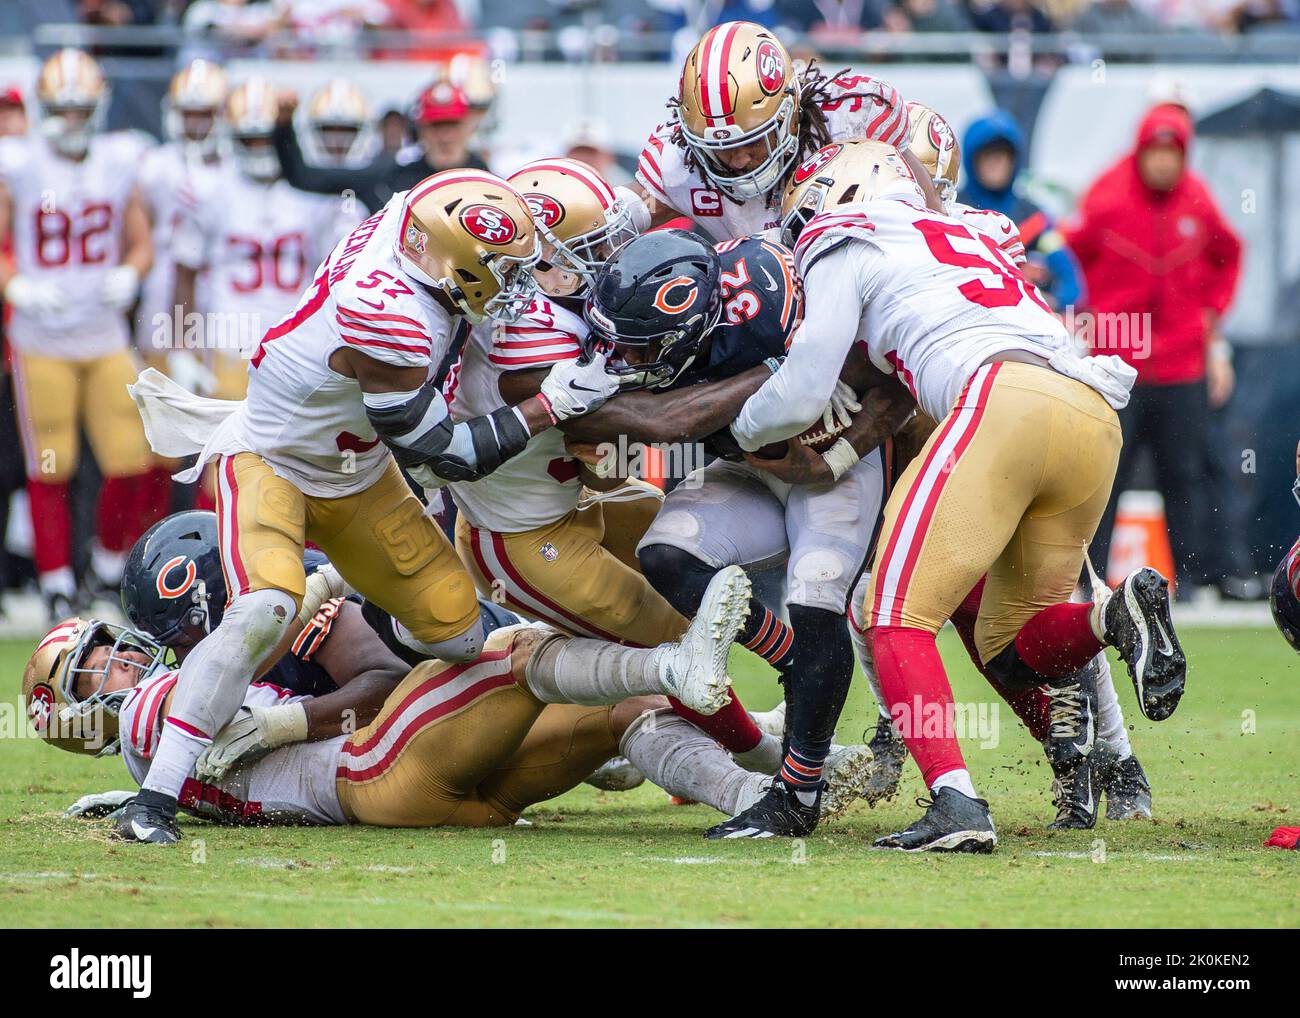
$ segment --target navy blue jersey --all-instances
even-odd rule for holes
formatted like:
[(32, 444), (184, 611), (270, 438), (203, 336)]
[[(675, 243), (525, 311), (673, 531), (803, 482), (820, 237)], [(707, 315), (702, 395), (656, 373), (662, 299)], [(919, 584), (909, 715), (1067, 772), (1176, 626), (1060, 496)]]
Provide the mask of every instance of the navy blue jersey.
[[(328, 672), (314, 660), (314, 655), (328, 638), (340, 605), (329, 601), (317, 614), (294, 642), (291, 647), (261, 679), (266, 682), (291, 690), (294, 694), (318, 696), (335, 691), (338, 687)], [(307, 549), (304, 553), (303, 562), (306, 575), (311, 575), (329, 560), (319, 550)], [(354, 595), (348, 599), (360, 604), (361, 597)]]

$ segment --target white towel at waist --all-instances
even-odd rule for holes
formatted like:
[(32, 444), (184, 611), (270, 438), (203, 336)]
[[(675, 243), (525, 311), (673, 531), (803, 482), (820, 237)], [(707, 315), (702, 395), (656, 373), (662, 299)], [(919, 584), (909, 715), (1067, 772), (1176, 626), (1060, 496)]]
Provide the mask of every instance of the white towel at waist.
[(150, 446), (157, 455), (172, 458), (184, 458), (198, 453), (199, 458), (195, 465), (173, 476), (178, 482), (191, 483), (197, 480), (205, 464), (214, 457), (243, 450), (237, 437), (240, 412), (245, 405), (243, 401), (220, 400), (196, 395), (154, 368), (146, 368), (128, 389), (139, 410)]

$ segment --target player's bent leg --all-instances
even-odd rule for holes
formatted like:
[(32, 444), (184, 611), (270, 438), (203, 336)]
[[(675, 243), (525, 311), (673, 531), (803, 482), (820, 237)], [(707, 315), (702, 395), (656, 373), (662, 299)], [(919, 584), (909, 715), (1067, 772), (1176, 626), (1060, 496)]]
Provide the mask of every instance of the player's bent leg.
[[(636, 550), (642, 538), (653, 522), (665, 498), (664, 493), (652, 484), (636, 479), (630, 479), (611, 491), (592, 495), (590, 499), (600, 506), (603, 515), (604, 533), (601, 543), (617, 560), (639, 572)], [(582, 506), (589, 501), (585, 493), (579, 511), (590, 511)]]
[(306, 533), (322, 548), (343, 577), (359, 592), (393, 616), (400, 624), (399, 637), (416, 652), (448, 661), (471, 661), (483, 648), (483, 634), (474, 584), (451, 545), (409, 489), (395, 463), (391, 465), (376, 483), (360, 493), (335, 499), (309, 497), (306, 501)]

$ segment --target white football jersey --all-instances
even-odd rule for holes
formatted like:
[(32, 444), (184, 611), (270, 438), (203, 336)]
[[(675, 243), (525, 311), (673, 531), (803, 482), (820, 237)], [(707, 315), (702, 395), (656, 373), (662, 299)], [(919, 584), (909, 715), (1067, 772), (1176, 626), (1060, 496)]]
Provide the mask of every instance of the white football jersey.
[[(587, 329), (582, 317), (539, 295), (518, 322), (508, 325), (485, 322), (475, 326), (444, 387), (452, 418), (458, 422), (490, 413), (506, 404), (498, 387), (502, 375), (509, 371), (534, 370), (579, 357)], [(523, 451), (480, 480), (448, 485), (461, 512), (472, 526), (502, 533), (523, 532), (555, 522), (575, 508), (581, 491), (577, 461), (566, 453), (562, 431), (552, 427), (532, 437)]]
[(223, 442), (220, 451), (247, 450), (262, 456), (277, 475), (287, 478), (307, 495), (330, 498), (356, 493), (372, 485), (387, 467), (391, 456), (369, 423), (358, 381), (333, 372), (328, 363), (333, 352), (347, 345), (370, 357), (395, 366), (436, 370), (448, 352), (457, 318), (443, 308), (427, 288), (406, 280), (394, 248), (406, 192), (402, 192), (340, 240), (313, 277), (294, 310), (266, 331), (251, 358), (247, 395), (234, 420), (233, 441)]
[(810, 314), (791, 345), (817, 339), (811, 332), (804, 338), (820, 300), (842, 310), (844, 299), (820, 288), (818, 280), (834, 277), (839, 285), (856, 286), (859, 315), (855, 340), (865, 345), (873, 365), (888, 374), (896, 373), (928, 416), (942, 421), (975, 370), (990, 356), (1006, 350), (1024, 350), (1048, 359), (1058, 351), (1072, 350), (1066, 329), (993, 238), (961, 221), (900, 198), (883, 198), (842, 206), (813, 218), (802, 232), (795, 249), (796, 262), (805, 279)]
[[(767, 200), (758, 197), (740, 204), (721, 194), (701, 172), (686, 167), (685, 152), (672, 141), (673, 125), (665, 122), (655, 129), (639, 157), (636, 180), (658, 201), (687, 216), (716, 241), (760, 233), (780, 225), (780, 188)], [(906, 103), (890, 83), (864, 74), (845, 72), (829, 84), (830, 99), (823, 103), (832, 141), (867, 139), (886, 142), (901, 152), (907, 150), (910, 131)]]
[[(184, 782), (179, 799), (180, 806), (192, 814), (227, 823), (308, 823), (339, 826), (348, 823), (337, 798), (336, 779), (346, 735), (334, 739), (294, 744), (277, 749), (255, 761), (235, 767), (216, 784), (208, 784), (191, 777)], [(127, 695), (118, 717), (122, 756), (130, 774), (138, 785), (145, 779), (163, 731), (162, 706), (179, 678), (179, 670), (168, 670), (144, 680)], [(254, 682), (246, 690), (242, 705), (268, 707), (311, 698), (292, 695), (289, 690), (263, 682)]]
[[(215, 172), (219, 164), (206, 162), (186, 156), (186, 147), (179, 142), (168, 142), (148, 150), (140, 167), (139, 188), (151, 218), (154, 259), (152, 268), (142, 283), (135, 324), (135, 340), (138, 347), (147, 352), (156, 348), (152, 338), (158, 330), (167, 327), (157, 316), (173, 314), (175, 267), (172, 251), (172, 240), (178, 226), (178, 191), (194, 177), (196, 181)], [(209, 305), (200, 276), (200, 304)], [(188, 186), (197, 189), (203, 186), (197, 182)]]
[(357, 214), (347, 214), (338, 198), (299, 191), (280, 178), (271, 182), (256, 181), (241, 171), (232, 161), (213, 172), (191, 179), (180, 187), (176, 197), (177, 225), (171, 246), (175, 263), (205, 272), (204, 301), (196, 310), (228, 317), (221, 335), (233, 348), (222, 351), (231, 355), (249, 356), (262, 334), (291, 311), (317, 267), (341, 236), (357, 225)]
[(993, 210), (981, 209), (953, 201), (949, 214), (994, 239), (1000, 248), (1018, 266), (1023, 266), (1026, 262), (1026, 254), (1017, 225), (1007, 215)]
[(133, 133), (95, 134), (85, 157), (77, 162), (56, 154), (42, 138), (32, 136), (0, 139), (0, 177), (12, 196), (12, 233), (16, 272), (54, 282), (65, 295), (65, 305), (58, 311), (40, 314), (14, 309), (7, 335), (15, 348), (71, 359), (91, 359), (122, 349), (128, 345), (128, 324), (124, 314), (104, 305), (97, 295), (105, 273), (121, 263), (124, 213), (136, 183), (146, 144)]

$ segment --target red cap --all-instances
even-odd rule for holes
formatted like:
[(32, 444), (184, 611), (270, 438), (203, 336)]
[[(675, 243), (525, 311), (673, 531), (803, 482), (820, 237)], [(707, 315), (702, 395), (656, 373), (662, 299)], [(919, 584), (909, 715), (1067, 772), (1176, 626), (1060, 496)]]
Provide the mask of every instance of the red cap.
[(1193, 127), (1191, 119), (1186, 110), (1180, 106), (1172, 104), (1160, 104), (1151, 109), (1142, 120), (1138, 130), (1137, 143), (1139, 149), (1154, 145), (1174, 145), (1186, 152), (1193, 134)]
[(412, 118), (416, 124), (426, 124), (458, 121), (464, 119), (470, 111), (470, 105), (463, 91), (449, 82), (438, 82), (428, 87), (419, 97), (413, 111)]
[(0, 105), (5, 105), (24, 106), (23, 96), (20, 88), (14, 84), (0, 89)]

